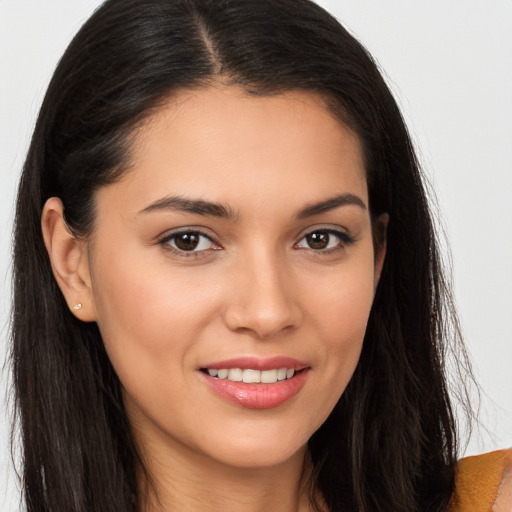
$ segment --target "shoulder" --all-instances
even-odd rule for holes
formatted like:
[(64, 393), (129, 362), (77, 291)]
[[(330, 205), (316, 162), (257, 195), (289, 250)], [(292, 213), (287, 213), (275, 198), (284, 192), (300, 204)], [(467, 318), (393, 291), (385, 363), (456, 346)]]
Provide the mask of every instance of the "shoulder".
[(455, 484), (455, 491), (449, 507), (449, 512), (512, 512), (512, 449), (492, 452), (486, 454), (468, 457), (461, 460), (458, 465)]

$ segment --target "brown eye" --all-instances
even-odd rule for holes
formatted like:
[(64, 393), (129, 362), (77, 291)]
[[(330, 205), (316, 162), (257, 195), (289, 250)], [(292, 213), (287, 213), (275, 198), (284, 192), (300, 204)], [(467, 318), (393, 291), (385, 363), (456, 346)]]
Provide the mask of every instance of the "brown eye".
[(326, 249), (329, 245), (330, 240), (332, 236), (329, 232), (325, 231), (319, 231), (308, 234), (305, 238), (307, 243), (310, 248), (318, 250)]
[(198, 233), (182, 233), (184, 234), (177, 235), (174, 239), (176, 247), (181, 250), (187, 251), (191, 251), (197, 248), (200, 240)]
[(342, 231), (327, 229), (318, 229), (305, 235), (296, 246), (301, 249), (308, 249), (320, 252), (324, 251), (326, 252), (330, 250), (342, 249), (354, 243), (354, 238), (348, 233)]
[(163, 243), (170, 245), (175, 250), (183, 252), (200, 252), (215, 248), (216, 247), (212, 240), (202, 233), (195, 231), (185, 231), (187, 232), (176, 233), (165, 239)]

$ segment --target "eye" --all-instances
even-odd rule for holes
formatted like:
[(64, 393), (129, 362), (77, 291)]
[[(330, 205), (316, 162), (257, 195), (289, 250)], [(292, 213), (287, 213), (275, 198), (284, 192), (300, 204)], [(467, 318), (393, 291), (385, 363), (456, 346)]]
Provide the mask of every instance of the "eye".
[(198, 231), (194, 231), (190, 230), (172, 234), (172, 235), (166, 237), (159, 243), (170, 246), (173, 250), (181, 252), (196, 253), (212, 249), (217, 249), (218, 247), (208, 236)]
[(340, 248), (353, 242), (354, 240), (351, 236), (344, 232), (334, 230), (320, 229), (309, 233), (302, 238), (297, 245), (298, 248), (312, 249), (316, 251), (328, 251), (328, 250)]

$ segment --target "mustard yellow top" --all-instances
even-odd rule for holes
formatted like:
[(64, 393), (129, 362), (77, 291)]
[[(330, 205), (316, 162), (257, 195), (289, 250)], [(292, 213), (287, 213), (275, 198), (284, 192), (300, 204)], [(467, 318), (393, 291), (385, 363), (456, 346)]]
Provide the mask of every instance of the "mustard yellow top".
[(512, 449), (498, 451), (476, 456), (466, 457), (459, 462), (456, 478), (456, 489), (449, 506), (449, 512), (512, 512)]

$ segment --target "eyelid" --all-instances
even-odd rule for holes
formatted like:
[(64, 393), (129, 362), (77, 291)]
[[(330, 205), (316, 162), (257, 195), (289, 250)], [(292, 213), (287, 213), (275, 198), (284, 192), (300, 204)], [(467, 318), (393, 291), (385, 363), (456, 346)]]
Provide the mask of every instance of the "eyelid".
[[(203, 228), (192, 226), (186, 226), (184, 227), (180, 227), (170, 231), (158, 237), (157, 243), (163, 247), (164, 249), (172, 252), (182, 257), (198, 257), (206, 255), (209, 251), (222, 249), (219, 243), (215, 240), (213, 236), (205, 232)], [(214, 247), (197, 251), (196, 250), (186, 251), (172, 246), (169, 242), (174, 238), (180, 235), (186, 234), (191, 233), (197, 234), (209, 240)]]
[[(210, 251), (224, 249), (216, 240), (214, 236), (206, 232), (204, 228), (197, 226), (183, 226), (166, 232), (158, 237), (157, 243), (165, 248), (164, 249), (174, 253), (181, 257), (197, 257), (206, 256)], [(341, 250), (352, 244), (356, 241), (356, 237), (349, 232), (346, 228), (336, 225), (316, 225), (303, 230), (294, 244), (294, 248), (311, 250), (313, 252), (326, 254), (334, 251)], [(209, 240), (214, 247), (208, 248), (207, 249), (186, 251), (172, 246), (169, 243), (173, 238), (185, 233), (195, 233)], [(335, 247), (327, 249), (317, 249), (304, 247), (297, 247), (299, 243), (303, 241), (305, 237), (316, 232), (325, 232), (338, 238), (340, 243)]]
[(299, 240), (308, 235), (317, 231), (325, 231), (329, 232), (336, 233), (353, 238), (356, 238), (351, 233), (351, 231), (346, 227), (335, 224), (331, 224), (317, 224), (308, 227), (302, 230), (299, 234), (297, 238)]
[(298, 240), (294, 245), (295, 247), (309, 235), (318, 232), (324, 232), (336, 236), (341, 241), (338, 247), (327, 249), (317, 249), (309, 248), (311, 251), (319, 253), (327, 253), (331, 251), (335, 251), (343, 248), (356, 242), (356, 237), (350, 233), (347, 229), (339, 226), (325, 225), (319, 225), (308, 228), (300, 234)]

